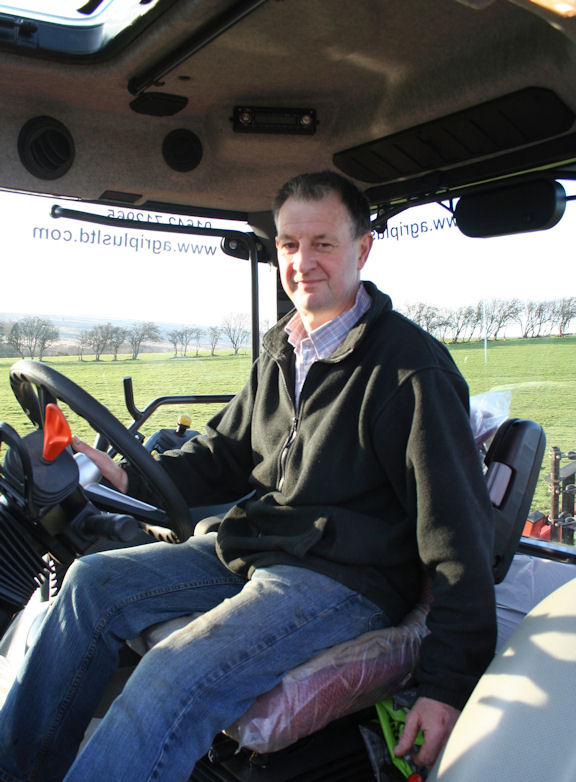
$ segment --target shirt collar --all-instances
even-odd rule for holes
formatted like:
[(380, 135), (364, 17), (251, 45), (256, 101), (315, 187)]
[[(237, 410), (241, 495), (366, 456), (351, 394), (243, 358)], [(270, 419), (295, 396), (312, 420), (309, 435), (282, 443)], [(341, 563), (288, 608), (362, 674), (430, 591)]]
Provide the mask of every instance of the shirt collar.
[(310, 339), (319, 359), (328, 357), (344, 340), (350, 330), (368, 310), (371, 304), (371, 298), (363, 284), (360, 284), (353, 306), (336, 317), (311, 332), (307, 332), (299, 313), (297, 311), (285, 327), (289, 342), (297, 352), (301, 350), (304, 340)]

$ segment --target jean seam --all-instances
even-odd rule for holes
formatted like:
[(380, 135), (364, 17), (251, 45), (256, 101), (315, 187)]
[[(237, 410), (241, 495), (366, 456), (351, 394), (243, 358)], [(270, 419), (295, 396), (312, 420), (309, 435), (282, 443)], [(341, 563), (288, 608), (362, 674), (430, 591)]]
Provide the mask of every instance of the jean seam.
[(30, 780), (34, 779), (40, 769), (40, 764), (44, 757), (52, 739), (59, 728), (64, 716), (78, 689), (78, 685), (93, 659), (97, 644), (110, 621), (128, 606), (151, 598), (178, 592), (187, 589), (194, 589), (215, 586), (233, 585), (237, 584), (237, 579), (221, 577), (220, 578), (179, 584), (138, 593), (122, 600), (109, 608), (101, 617), (90, 637), (90, 641), (74, 675), (72, 682), (62, 700), (49, 731), (47, 731), (45, 740), (38, 750), (35, 763), (32, 769)]
[[(173, 721), (163, 740), (159, 756), (147, 778), (147, 782), (154, 780), (156, 772), (161, 770), (175, 730), (198, 697), (201, 692), (207, 689), (203, 686), (199, 686), (190, 696)], [(358, 600), (359, 595), (354, 593), (345, 596), (337, 603), (295, 626), (291, 623), (289, 631), (275, 637), (274, 643), (255, 648), (256, 654), (249, 655), (248, 659), (252, 662), (254, 658), (268, 650), (287, 637), (294, 634), (295, 630), (300, 630), (307, 625), (325, 616), (329, 613), (341, 609), (348, 603)], [(248, 661), (245, 657), (235, 665), (221, 672), (217, 678), (211, 678), (208, 682), (212, 685), (220, 682), (227, 677), (236, 672)]]

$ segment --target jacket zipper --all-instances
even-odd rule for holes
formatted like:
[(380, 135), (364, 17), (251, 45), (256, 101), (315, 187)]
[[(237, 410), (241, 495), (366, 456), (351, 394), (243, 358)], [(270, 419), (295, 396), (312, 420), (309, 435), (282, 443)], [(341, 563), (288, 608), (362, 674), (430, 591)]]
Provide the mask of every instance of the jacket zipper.
[(278, 484), (278, 491), (282, 491), (284, 483), (286, 462), (291, 448), (296, 438), (298, 422), (298, 418), (296, 415), (292, 420), (292, 426), (290, 432), (281, 452), (280, 457), (280, 474)]

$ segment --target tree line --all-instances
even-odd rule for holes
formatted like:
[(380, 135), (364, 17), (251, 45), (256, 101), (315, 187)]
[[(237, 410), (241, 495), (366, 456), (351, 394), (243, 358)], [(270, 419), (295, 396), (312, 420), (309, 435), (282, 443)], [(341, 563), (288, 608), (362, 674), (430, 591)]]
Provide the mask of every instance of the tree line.
[[(525, 339), (554, 335), (563, 336), (569, 333), (576, 316), (576, 297), (569, 297), (558, 300), (522, 302), (518, 299), (494, 299), (456, 308), (441, 308), (421, 302), (408, 305), (401, 309), (405, 315), (442, 341), (448, 343), (464, 342), (484, 338), (496, 340), (506, 335), (506, 329), (514, 328)], [(227, 339), (235, 356), (247, 344), (250, 334), (248, 314), (233, 313), (224, 318), (220, 326), (174, 328), (163, 335), (157, 325), (151, 321), (137, 322), (126, 328), (106, 323), (82, 330), (77, 337), (77, 353), (80, 360), (84, 360), (84, 354), (92, 355), (97, 362), (107, 353), (117, 360), (121, 347), (126, 346), (131, 359), (136, 360), (145, 344), (167, 342), (172, 345), (175, 357), (187, 357), (192, 350), (197, 357), (202, 346), (207, 344), (212, 356), (223, 339)], [(48, 350), (54, 347), (60, 339), (59, 329), (48, 319), (36, 316), (28, 316), (14, 322), (0, 323), (0, 344), (3, 354), (42, 360)], [(268, 324), (262, 324), (261, 331), (265, 331)]]
[[(157, 324), (150, 321), (133, 323), (130, 327), (115, 326), (110, 322), (81, 330), (76, 340), (78, 358), (83, 361), (85, 354), (92, 355), (97, 362), (107, 353), (117, 360), (122, 347), (126, 346), (132, 361), (137, 359), (144, 345), (167, 341), (174, 347), (174, 356), (186, 357), (192, 345), (197, 356), (203, 341), (207, 340), (212, 356), (223, 337), (228, 340), (236, 356), (249, 338), (248, 315), (237, 312), (226, 317), (220, 326), (211, 326), (205, 329), (198, 327), (186, 327), (169, 331), (166, 335), (162, 334)], [(49, 319), (36, 316), (29, 316), (9, 323), (0, 323), (0, 344), (4, 355), (18, 355), (22, 358), (43, 359), (49, 349), (54, 348), (60, 338), (60, 332)]]
[(404, 314), (443, 342), (454, 343), (484, 338), (495, 340), (506, 336), (506, 329), (514, 329), (524, 339), (555, 335), (564, 336), (570, 332), (571, 325), (576, 318), (576, 297), (569, 297), (561, 299), (537, 302), (533, 301), (523, 302), (518, 299), (494, 299), (456, 308), (442, 308), (423, 303), (410, 304), (401, 309)]
[(197, 327), (189, 327), (171, 330), (167, 336), (174, 349), (174, 357), (180, 356), (186, 357), (191, 345), (194, 350), (197, 357), (201, 346), (206, 341), (213, 357), (217, 347), (223, 337), (229, 341), (235, 356), (239, 353), (240, 349), (245, 346), (250, 335), (248, 314), (240, 313), (232, 313), (225, 318), (220, 326), (211, 326), (204, 329)]
[(5, 353), (25, 357), (42, 359), (47, 349), (53, 345), (59, 338), (59, 331), (50, 320), (34, 316), (30, 316), (11, 323), (0, 323), (0, 342), (3, 346)]

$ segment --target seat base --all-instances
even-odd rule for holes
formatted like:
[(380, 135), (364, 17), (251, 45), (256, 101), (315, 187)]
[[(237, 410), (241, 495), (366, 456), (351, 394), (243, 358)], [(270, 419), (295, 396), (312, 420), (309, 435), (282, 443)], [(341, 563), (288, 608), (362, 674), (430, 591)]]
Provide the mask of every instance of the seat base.
[[(285, 749), (268, 755), (256, 755), (248, 750), (242, 750), (236, 754), (237, 743), (224, 736), (218, 736), (209, 755), (198, 762), (189, 782), (284, 782), (373, 782), (376, 778), (360, 729), (362, 722), (370, 723), (375, 716), (371, 709), (370, 714), (364, 713), (340, 720)], [(395, 782), (402, 778), (395, 775), (395, 770), (392, 766), (389, 774), (380, 776), (381, 782)]]

